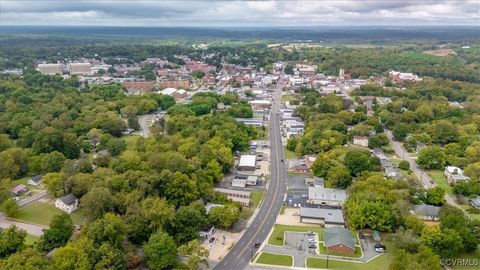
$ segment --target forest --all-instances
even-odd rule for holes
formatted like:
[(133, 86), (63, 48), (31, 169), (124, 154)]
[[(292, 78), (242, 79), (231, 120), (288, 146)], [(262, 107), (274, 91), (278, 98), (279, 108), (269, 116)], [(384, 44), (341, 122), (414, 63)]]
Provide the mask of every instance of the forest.
[[(192, 104), (176, 105), (172, 97), (155, 94), (127, 96), (119, 85), (93, 85), (80, 87), (76, 78), (65, 80), (58, 76), (45, 76), (35, 72), (27, 72), (22, 78), (8, 77), (0, 79), (0, 160), (0, 206), (7, 215), (14, 217), (19, 212), (9, 190), (13, 181), (26, 176), (41, 174), (49, 193), (57, 197), (72, 193), (80, 200), (81, 211), (85, 221), (81, 230), (74, 229), (71, 217), (66, 214), (55, 216), (50, 223), (50, 227), (35, 246), (24, 245), (25, 233), (18, 229), (3, 230), (0, 234), (0, 253), (2, 269), (58, 269), (123, 269), (136, 266), (141, 262), (136, 247), (143, 247), (146, 260), (151, 269), (162, 269), (168, 267), (195, 269), (199, 263), (205, 262), (206, 252), (197, 242), (198, 230), (211, 223), (220, 228), (229, 228), (238, 218), (241, 210), (240, 206), (213, 192), (213, 185), (232, 169), (235, 151), (247, 150), (251, 139), (256, 137), (257, 131), (234, 120), (233, 116), (251, 116), (251, 109), (235, 95), (198, 94), (193, 97)], [(168, 110), (167, 116), (153, 128), (154, 136), (147, 138), (139, 137), (128, 144), (121, 133), (128, 127), (138, 129), (137, 116), (159, 109)], [(206, 214), (204, 206), (208, 201), (227, 205)], [(226, 111), (213, 111), (219, 101), (232, 106)], [(50, 263), (42, 256), (56, 248)], [(179, 253), (189, 258), (184, 264), (176, 260)], [(74, 240), (68, 241), (72, 235)]]

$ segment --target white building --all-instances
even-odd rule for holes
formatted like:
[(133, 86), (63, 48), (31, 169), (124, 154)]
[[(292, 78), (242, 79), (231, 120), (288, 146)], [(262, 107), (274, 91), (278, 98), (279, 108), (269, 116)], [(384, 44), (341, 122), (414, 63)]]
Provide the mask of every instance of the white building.
[(45, 75), (50, 75), (61, 74), (63, 73), (62, 68), (62, 64), (39, 64), (38, 67), (39, 72)]
[(312, 204), (318, 205), (337, 206), (342, 206), (346, 200), (347, 196), (345, 190), (339, 189), (330, 188), (316, 187), (308, 187), (308, 202)]
[(241, 171), (254, 171), (256, 168), (256, 156), (254, 155), (242, 155), (240, 158), (239, 165), (238, 163), (237, 169)]
[(78, 199), (71, 193), (61, 198), (57, 198), (55, 201), (55, 207), (69, 214), (75, 211), (78, 207)]
[(90, 63), (71, 63), (70, 66), (70, 74), (73, 75), (90, 75), (92, 74), (91, 65)]
[(368, 147), (368, 137), (366, 136), (354, 136), (353, 139), (353, 143), (354, 145), (358, 145), (366, 147)]

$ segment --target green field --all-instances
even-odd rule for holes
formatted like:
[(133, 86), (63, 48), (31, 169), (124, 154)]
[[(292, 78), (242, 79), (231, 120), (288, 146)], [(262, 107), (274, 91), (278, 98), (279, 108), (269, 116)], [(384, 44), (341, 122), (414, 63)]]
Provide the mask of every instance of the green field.
[(437, 185), (441, 187), (449, 194), (453, 194), (453, 192), (451, 187), (448, 183), (443, 171), (441, 170), (431, 170), (426, 172), (430, 175)]
[[(64, 212), (58, 209), (52, 204), (40, 202), (38, 202), (21, 209), (15, 217), (15, 219), (21, 220), (29, 222), (48, 226), (53, 216)], [(78, 210), (71, 214), (74, 224), (82, 224), (83, 218), (79, 210)]]
[(290, 266), (292, 266), (293, 262), (293, 258), (291, 256), (287, 255), (282, 255), (263, 252), (262, 252), (259, 257), (256, 261), (257, 263), (273, 265)]
[(296, 155), (298, 154), (285, 148), (284, 151), (285, 159), (289, 160), (290, 159), (295, 159), (299, 158), (299, 155)]
[(317, 233), (319, 241), (321, 241), (323, 237), (323, 228), (318, 226), (319, 227), (309, 227), (299, 226), (287, 225), (275, 224), (274, 229), (269, 239), (268, 240), (268, 244), (273, 245), (277, 245), (282, 246), (284, 243), (284, 233), (287, 231), (301, 232), (305, 232), (312, 231)]
[[(330, 259), (328, 263), (328, 269), (339, 270), (384, 270), (388, 269), (391, 262), (393, 258), (393, 254), (387, 253), (380, 256), (372, 260), (367, 263), (358, 263), (342, 261), (338, 261)], [(309, 268), (326, 268), (327, 259), (314, 258), (310, 257), (307, 259), (306, 266)]]
[(463, 204), (460, 204), (460, 207), (466, 211), (472, 219), (479, 220), (480, 222), (480, 213), (472, 213), (472, 211), (477, 211), (472, 206)]
[(27, 234), (26, 238), (25, 239), (25, 245), (33, 245), (37, 243), (40, 239), (41, 238), (36, 236), (30, 235)]
[[(461, 259), (472, 259), (470, 260), (477, 259), (477, 261), (480, 257), (480, 247), (478, 247), (475, 253), (463, 253), (457, 256), (456, 257), (456, 258)], [(478, 267), (474, 266), (451, 266), (452, 269), (457, 270), (469, 270), (478, 269)]]
[(250, 202), (250, 206), (248, 207), (243, 207), (242, 211), (240, 214), (239, 219), (245, 219), (250, 217), (256, 209), (260, 203), (261, 199), (262, 200), (264, 192), (262, 191), (252, 191), (251, 193)]

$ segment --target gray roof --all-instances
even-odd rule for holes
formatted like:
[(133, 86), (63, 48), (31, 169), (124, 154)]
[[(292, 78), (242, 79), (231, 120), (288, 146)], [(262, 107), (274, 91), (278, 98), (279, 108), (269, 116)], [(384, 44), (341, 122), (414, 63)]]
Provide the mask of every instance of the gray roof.
[(480, 206), (480, 196), (475, 197), (477, 198), (471, 200), (472, 204), (476, 207), (479, 208)]
[(328, 228), (324, 230), (323, 235), (323, 240), (325, 244), (326, 247), (329, 247), (341, 244), (345, 246), (349, 247), (355, 250), (355, 241), (352, 236), (352, 233), (348, 230), (342, 227), (338, 226), (333, 226), (335, 227)]
[(303, 218), (314, 218), (323, 219), (327, 223), (343, 224), (345, 223), (342, 210), (338, 209), (317, 208), (313, 208), (301, 207), (300, 210), (300, 216)]
[(438, 217), (438, 214), (440, 207), (436, 206), (421, 204), (423, 205), (414, 205), (413, 208), (413, 212), (417, 215), (423, 216)]
[(42, 175), (38, 175), (34, 176), (28, 180), (32, 180), (32, 181), (37, 183), (41, 182), (42, 178)]
[(308, 190), (308, 198), (311, 199), (324, 200), (345, 202), (347, 196), (345, 190), (341, 189), (328, 188), (320, 187), (309, 187)]
[(63, 203), (67, 205), (71, 205), (74, 204), (77, 199), (72, 193), (71, 193), (63, 197), (58, 198), (63, 202)]

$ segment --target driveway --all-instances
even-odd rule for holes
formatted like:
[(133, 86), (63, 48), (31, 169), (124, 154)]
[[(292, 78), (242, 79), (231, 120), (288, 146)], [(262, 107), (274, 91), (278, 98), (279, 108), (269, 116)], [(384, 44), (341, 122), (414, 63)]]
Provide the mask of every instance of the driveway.
[(39, 237), (43, 235), (43, 230), (48, 229), (48, 226), (45, 226), (36, 224), (21, 222), (11, 220), (3, 218), (1, 218), (0, 221), (0, 228), (6, 229), (12, 226), (15, 226), (19, 228), (23, 229), (30, 235), (37, 236)]
[(17, 203), (20, 209), (21, 208), (25, 207), (47, 196), (48, 194), (49, 193), (45, 190), (43, 190), (33, 195), (32, 196), (20, 201)]

